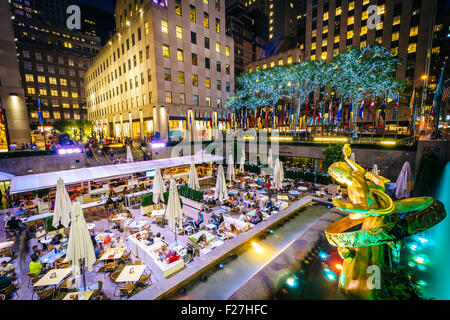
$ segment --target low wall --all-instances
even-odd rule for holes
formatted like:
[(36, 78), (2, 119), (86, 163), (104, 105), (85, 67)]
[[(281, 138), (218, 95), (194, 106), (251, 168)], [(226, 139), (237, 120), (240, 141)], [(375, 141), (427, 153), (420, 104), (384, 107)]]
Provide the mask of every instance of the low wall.
[[(31, 173), (35, 174), (49, 172), (74, 169), (85, 167), (86, 161), (84, 152), (83, 154), (63, 155), (49, 155), (32, 157), (10, 158), (0, 159), (0, 171), (6, 172), (17, 176), (26, 175)], [(32, 169), (32, 172), (28, 171)]]

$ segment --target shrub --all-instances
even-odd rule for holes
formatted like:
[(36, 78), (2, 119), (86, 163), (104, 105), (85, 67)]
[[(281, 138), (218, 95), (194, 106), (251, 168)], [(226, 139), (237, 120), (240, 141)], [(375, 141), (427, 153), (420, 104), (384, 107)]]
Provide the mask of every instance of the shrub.
[(59, 228), (54, 228), (52, 224), (53, 222), (53, 216), (48, 216), (45, 221), (45, 228), (46, 232), (54, 231), (59, 229), (64, 228), (64, 226), (60, 224), (58, 227)]
[(342, 144), (333, 144), (324, 149), (323, 153), (325, 157), (324, 164), (324, 171), (328, 171), (329, 166), (336, 162), (344, 161), (344, 157), (343, 154), (342, 149), (344, 145)]

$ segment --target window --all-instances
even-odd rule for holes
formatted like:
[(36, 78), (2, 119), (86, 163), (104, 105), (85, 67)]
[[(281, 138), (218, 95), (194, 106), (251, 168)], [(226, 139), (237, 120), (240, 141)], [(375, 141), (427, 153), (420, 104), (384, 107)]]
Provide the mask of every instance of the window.
[(198, 75), (194, 74), (192, 76), (192, 85), (194, 86), (198, 86)]
[(221, 108), (222, 104), (222, 99), (218, 98), (217, 101), (217, 108)]
[(206, 97), (206, 105), (209, 107), (211, 107), (211, 98), (210, 97)]
[(222, 90), (221, 81), (222, 80), (217, 80), (217, 90), (220, 90), (218, 91)]
[(222, 62), (218, 61), (216, 63), (216, 68), (217, 72), (221, 72), (221, 63)]
[(292, 64), (292, 56), (288, 56), (287, 59), (287, 64)]
[(210, 41), (208, 37), (205, 37), (204, 44), (206, 49), (209, 49), (210, 47)]
[(185, 104), (185, 94), (183, 93), (179, 93), (179, 103), (181, 104)]
[(58, 91), (56, 90), (51, 90), (51, 96), (58, 96)]
[(29, 94), (33, 94), (34, 96), (35, 92), (35, 88), (29, 88), (31, 87), (27, 88), (28, 95)]
[(210, 59), (209, 58), (205, 58), (205, 67), (206, 69), (210, 69)]
[(169, 47), (170, 46), (163, 44), (162, 49), (163, 47), (163, 57), (169, 58), (170, 57), (169, 52)]
[(183, 62), (184, 60), (184, 54), (182, 49), (177, 49), (177, 60)]
[(53, 114), (53, 118), (56, 119), (60, 119), (61, 117), (60, 112), (56, 111), (54, 111)]
[(418, 35), (418, 31), (419, 27), (417, 26), (413, 27), (410, 29), (410, 37), (414, 37), (414, 36)]
[(205, 77), (205, 87), (209, 89), (210, 87), (211, 89), (211, 79), (207, 77), (206, 79)]
[(408, 49), (408, 53), (412, 53), (416, 52), (416, 48), (417, 44), (415, 43), (411, 43), (410, 45), (409, 43)]
[(367, 34), (367, 26), (363, 26), (361, 27), (361, 31), (360, 35), (362, 36), (366, 34)]
[(164, 33), (168, 34), (169, 30), (168, 23), (166, 20), (162, 19), (161, 20), (161, 31)]
[(38, 76), (38, 83), (46, 83), (46, 79), (45, 76)]
[(170, 68), (164, 68), (164, 80), (167, 81), (171, 81), (171, 72)]
[(191, 43), (196, 44), (197, 44), (197, 42), (196, 33), (191, 31)]
[(396, 32), (392, 33), (392, 41), (396, 41), (399, 40), (399, 32)]
[(220, 0), (215, 0), (215, 9), (218, 11), (220, 11)]
[(185, 73), (181, 71), (178, 71), (178, 81), (180, 84), (184, 84), (185, 82)]
[(149, 59), (150, 50), (149, 46), (146, 46), (146, 59)]
[(266, 69), (267, 68), (267, 64), (265, 62), (262, 67), (262, 69)]
[(71, 106), (67, 103), (63, 103), (62, 106), (64, 108), (69, 109), (70, 107)]
[(190, 6), (190, 21), (195, 23), (196, 21), (196, 11), (195, 6), (191, 5)]
[(73, 107), (75, 109), (79, 109), (79, 104), (73, 104), (72, 108)]
[(226, 56), (230, 56), (230, 50), (229, 46), (225, 46), (225, 52)]
[(193, 53), (192, 54), (192, 65), (193, 65), (197, 66), (198, 62), (197, 61), (197, 54)]
[(175, 13), (180, 16), (182, 15), (182, 7), (181, 0), (175, 0)]
[(176, 37), (179, 39), (183, 39), (183, 28), (179, 26), (176, 26)]
[(226, 91), (229, 92), (230, 92), (230, 82), (226, 82)]
[(392, 24), (393, 26), (398, 25), (400, 24), (401, 20), (400, 16), (397, 16), (393, 18), (393, 24)]
[(199, 96), (197, 95), (193, 95), (193, 104), (196, 106), (200, 105), (199, 104)]
[(348, 16), (348, 25), (353, 25), (354, 23), (354, 16), (350, 16), (349, 18)]
[(228, 64), (226, 64), (226, 74), (230, 74), (230, 65)]
[(60, 85), (65, 86), (67, 86), (67, 80), (62, 78), (60, 80)]
[(278, 61), (278, 65), (280, 65), (280, 66), (284, 64), (283, 59), (284, 58), (280, 58)]
[(45, 89), (39, 89), (39, 94), (45, 96), (47, 95), (47, 90)]
[(209, 14), (206, 12), (204, 12), (204, 16), (203, 23), (204, 27), (208, 29), (209, 27)]
[(220, 34), (220, 19), (217, 19), (216, 17), (216, 33), (219, 34)]
[(145, 31), (145, 35), (148, 35), (149, 33), (149, 23), (147, 22), (145, 22), (144, 27)]
[(44, 72), (44, 68), (42, 64), (36, 64), (36, 70), (39, 72)]
[(34, 82), (34, 76), (31, 74), (26, 74), (25, 77), (26, 78), (26, 82)]
[(221, 52), (221, 46), (220, 42), (216, 42), (216, 52), (219, 53)]
[(165, 94), (165, 102), (168, 103), (172, 103), (172, 92), (170, 91), (166, 91)]

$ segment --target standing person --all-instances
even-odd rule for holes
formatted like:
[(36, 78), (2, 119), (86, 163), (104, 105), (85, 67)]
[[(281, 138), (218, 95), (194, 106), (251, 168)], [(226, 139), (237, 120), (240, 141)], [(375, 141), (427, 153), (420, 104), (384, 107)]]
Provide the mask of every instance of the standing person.
[(0, 208), (2, 206), (3, 198), (3, 194), (0, 188)]

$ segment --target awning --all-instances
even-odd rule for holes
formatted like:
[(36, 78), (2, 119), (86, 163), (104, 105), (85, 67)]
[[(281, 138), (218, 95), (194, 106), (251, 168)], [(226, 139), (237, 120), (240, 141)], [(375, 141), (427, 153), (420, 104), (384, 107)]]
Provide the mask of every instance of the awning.
[(195, 164), (209, 163), (217, 161), (222, 161), (223, 157), (207, 154), (198, 155), (161, 159), (146, 161), (94, 167), (84, 168), (77, 169), (20, 176), (13, 176), (11, 180), (10, 194), (22, 193), (37, 190), (56, 187), (57, 180), (60, 176), (64, 181), (66, 185), (69, 185), (96, 180), (107, 180), (142, 172), (150, 171), (158, 167), (161, 169), (186, 166), (190, 166), (192, 162)]
[(0, 182), (12, 180), (12, 179), (14, 176), (14, 175), (4, 172), (0, 172)]

